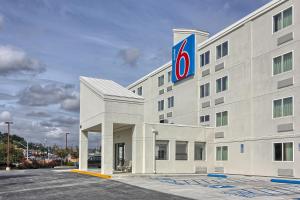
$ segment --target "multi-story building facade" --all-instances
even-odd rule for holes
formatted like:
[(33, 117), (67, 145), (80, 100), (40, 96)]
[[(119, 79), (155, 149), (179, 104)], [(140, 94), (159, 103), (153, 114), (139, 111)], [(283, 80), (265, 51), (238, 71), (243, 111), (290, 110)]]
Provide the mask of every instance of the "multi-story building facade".
[[(184, 79), (174, 82), (174, 62), (169, 62), (128, 86), (127, 89), (135, 93), (133, 98), (143, 97), (142, 110), (141, 146), (134, 146), (134, 132), (130, 152), (134, 173), (173, 173), (218, 172), (236, 174), (300, 177), (300, 70), (299, 66), (300, 62), (300, 2), (296, 0), (274, 0), (213, 36), (203, 31), (180, 29), (174, 29), (174, 45), (184, 40), (191, 35), (195, 36), (196, 48), (194, 74)], [(139, 148), (143, 149), (143, 154), (135, 153)], [(154, 145), (153, 151), (147, 148)], [(147, 147), (147, 140), (150, 136), (149, 143)], [(154, 135), (150, 134), (150, 127)], [(114, 154), (119, 150), (114, 149)]]

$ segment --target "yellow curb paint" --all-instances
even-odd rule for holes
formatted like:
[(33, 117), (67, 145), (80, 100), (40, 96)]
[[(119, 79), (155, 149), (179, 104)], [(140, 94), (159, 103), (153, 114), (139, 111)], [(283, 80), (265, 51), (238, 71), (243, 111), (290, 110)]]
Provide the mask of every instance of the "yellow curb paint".
[(76, 173), (87, 175), (93, 176), (105, 179), (109, 179), (113, 177), (112, 176), (104, 174), (97, 173), (95, 172), (83, 171), (75, 169), (73, 170), (71, 170), (71, 172)]

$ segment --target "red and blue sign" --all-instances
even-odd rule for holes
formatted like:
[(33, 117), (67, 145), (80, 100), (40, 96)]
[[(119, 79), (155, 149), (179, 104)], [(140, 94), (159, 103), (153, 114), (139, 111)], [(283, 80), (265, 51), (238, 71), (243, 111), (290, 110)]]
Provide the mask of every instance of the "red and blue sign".
[(173, 45), (172, 52), (172, 82), (175, 83), (186, 78), (195, 74), (195, 36), (196, 35), (192, 34), (174, 46)]

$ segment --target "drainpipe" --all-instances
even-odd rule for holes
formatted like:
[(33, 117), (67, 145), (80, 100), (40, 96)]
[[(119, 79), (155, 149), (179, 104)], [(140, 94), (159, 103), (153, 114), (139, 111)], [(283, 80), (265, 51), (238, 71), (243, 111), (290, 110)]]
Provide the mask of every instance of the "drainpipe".
[(153, 160), (154, 158), (153, 163), (153, 171), (155, 175), (156, 173), (156, 158), (155, 154), (156, 148), (155, 150), (156, 146), (156, 136), (158, 135), (158, 131), (156, 129), (152, 129), (153, 137), (154, 138), (153, 141), (153, 146), (154, 152), (153, 150), (154, 153)]

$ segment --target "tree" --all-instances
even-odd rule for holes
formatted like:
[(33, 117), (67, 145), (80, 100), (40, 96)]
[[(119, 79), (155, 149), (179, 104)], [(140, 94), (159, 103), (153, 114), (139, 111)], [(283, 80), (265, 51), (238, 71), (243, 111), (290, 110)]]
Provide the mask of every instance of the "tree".
[(61, 160), (61, 164), (62, 166), (62, 161), (67, 157), (69, 153), (68, 149), (60, 148), (57, 146), (55, 146), (54, 149), (54, 154), (58, 156)]

